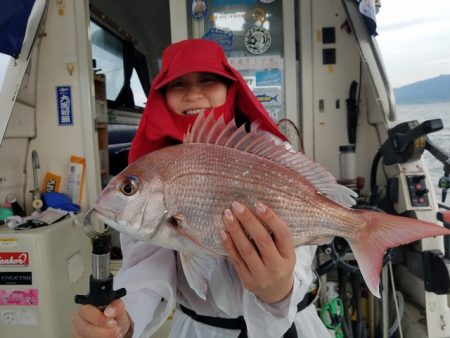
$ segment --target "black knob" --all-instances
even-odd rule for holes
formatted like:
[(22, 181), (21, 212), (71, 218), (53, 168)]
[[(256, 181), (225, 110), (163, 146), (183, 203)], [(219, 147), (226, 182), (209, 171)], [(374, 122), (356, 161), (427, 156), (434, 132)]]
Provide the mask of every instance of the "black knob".
[(425, 188), (426, 189), (422, 189), (416, 190), (416, 194), (419, 196), (422, 196), (429, 192), (429, 190)]
[(424, 175), (419, 175), (415, 176), (412, 176), (412, 180), (414, 183), (418, 183), (425, 179), (426, 176)]

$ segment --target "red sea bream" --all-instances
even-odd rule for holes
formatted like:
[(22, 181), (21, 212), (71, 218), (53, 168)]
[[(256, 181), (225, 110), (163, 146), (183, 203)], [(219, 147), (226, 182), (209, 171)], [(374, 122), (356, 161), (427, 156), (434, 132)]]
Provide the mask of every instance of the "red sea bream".
[(224, 229), (223, 212), (236, 200), (251, 208), (257, 200), (272, 208), (289, 226), (296, 245), (325, 244), (334, 236), (342, 237), (348, 242), (359, 265), (366, 283), (373, 294), (379, 297), (379, 276), (384, 253), (389, 248), (431, 236), (450, 234), (450, 231), (438, 225), (408, 218), (370, 211), (352, 209), (355, 193), (338, 183), (327, 170), (304, 155), (287, 149), (286, 144), (253, 125), (251, 133), (246, 133), (244, 127), (236, 128), (234, 121), (226, 124), (221, 117), (217, 122), (212, 112), (206, 117), (200, 114), (191, 130), (186, 136), (184, 143), (149, 153), (133, 163), (110, 181), (95, 203), (94, 208), (98, 216), (108, 225), (123, 233), (181, 253), (184, 271), (191, 286), (201, 297), (205, 297), (206, 281), (210, 274), (206, 271), (196, 271), (192, 259), (205, 259), (212, 255), (226, 255), (221, 243), (220, 230)]

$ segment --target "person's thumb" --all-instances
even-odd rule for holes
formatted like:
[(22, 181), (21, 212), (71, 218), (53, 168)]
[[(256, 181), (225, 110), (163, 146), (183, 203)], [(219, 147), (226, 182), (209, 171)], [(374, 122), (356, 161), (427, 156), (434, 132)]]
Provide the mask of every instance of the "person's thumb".
[(104, 315), (110, 320), (114, 320), (121, 329), (121, 331), (124, 336), (129, 332), (132, 327), (132, 322), (125, 308), (124, 303), (122, 300), (119, 299), (114, 301), (106, 307), (104, 311)]

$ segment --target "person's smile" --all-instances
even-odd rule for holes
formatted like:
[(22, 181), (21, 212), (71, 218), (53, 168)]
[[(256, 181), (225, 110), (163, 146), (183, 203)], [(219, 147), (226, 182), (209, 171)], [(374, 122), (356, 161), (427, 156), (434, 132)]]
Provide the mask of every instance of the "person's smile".
[(198, 114), (209, 108), (221, 106), (225, 103), (227, 94), (227, 85), (225, 84), (220, 76), (214, 74), (194, 72), (182, 76), (168, 83), (165, 93), (166, 100), (169, 106), (175, 113), (180, 114), (191, 115)]

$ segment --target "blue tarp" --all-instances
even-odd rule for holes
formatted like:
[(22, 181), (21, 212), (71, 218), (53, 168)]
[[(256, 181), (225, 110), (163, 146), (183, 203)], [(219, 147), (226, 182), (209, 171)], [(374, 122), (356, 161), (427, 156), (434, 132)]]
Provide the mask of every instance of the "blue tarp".
[(0, 0), (0, 52), (11, 56), (17, 58), (21, 52), (23, 41), (25, 35), (28, 19), (34, 4), (36, 0)]
[(359, 9), (365, 22), (369, 35), (375, 36), (379, 34), (376, 31), (377, 26), (376, 19), (376, 8), (375, 1), (373, 0), (360, 0), (359, 7)]

